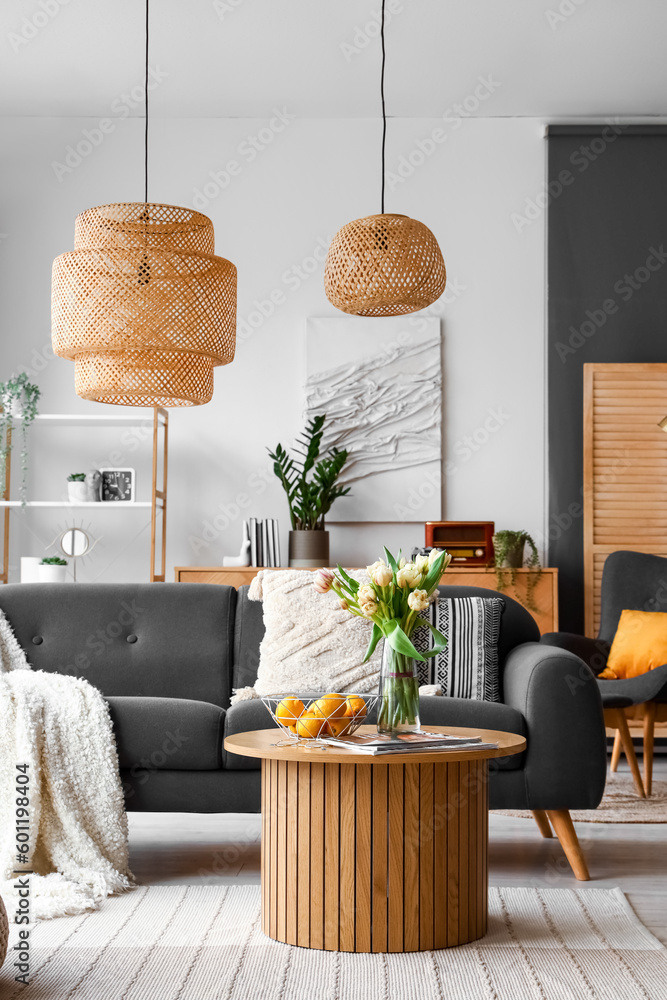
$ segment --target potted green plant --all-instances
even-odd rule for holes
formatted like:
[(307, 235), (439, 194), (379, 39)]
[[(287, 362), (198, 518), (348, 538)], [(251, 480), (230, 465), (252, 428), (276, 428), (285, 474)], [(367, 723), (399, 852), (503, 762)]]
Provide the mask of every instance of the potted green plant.
[(39, 578), (40, 582), (46, 582), (61, 583), (66, 581), (66, 574), (67, 560), (57, 557), (43, 557), (39, 566)]
[(86, 477), (85, 473), (72, 473), (67, 477), (68, 491), (68, 498), (69, 502), (74, 503), (85, 502), (88, 498), (88, 486), (86, 482)]
[(295, 567), (317, 567), (329, 565), (329, 533), (325, 529), (325, 518), (336, 498), (350, 494), (350, 488), (335, 484), (348, 458), (348, 450), (333, 448), (320, 455), (326, 413), (310, 419), (303, 434), (297, 441), (296, 454), (301, 457), (291, 457), (280, 443), (268, 454), (273, 462), (273, 468), (286, 493), (289, 507), (291, 530), (289, 534), (289, 565)]
[(0, 383), (0, 497), (5, 497), (7, 478), (7, 461), (13, 444), (12, 435), (15, 420), (20, 418), (22, 435), (21, 446), (21, 478), (19, 493), (22, 505), (26, 504), (28, 458), (27, 433), (37, 413), (37, 401), (40, 395), (39, 387), (29, 382), (27, 373), (24, 372)]
[[(534, 592), (541, 575), (541, 565), (538, 551), (534, 541), (529, 533), (524, 531), (502, 530), (493, 534), (493, 541), (495, 561), (496, 583), (498, 591), (506, 590), (507, 580), (506, 572), (508, 572), (510, 585), (515, 588), (516, 576), (516, 570), (526, 566), (529, 571), (527, 578), (526, 594), (524, 603), (527, 608), (534, 611), (538, 611), (534, 598)], [(527, 559), (525, 553), (526, 544), (530, 550)], [(521, 599), (515, 590), (515, 596)]]

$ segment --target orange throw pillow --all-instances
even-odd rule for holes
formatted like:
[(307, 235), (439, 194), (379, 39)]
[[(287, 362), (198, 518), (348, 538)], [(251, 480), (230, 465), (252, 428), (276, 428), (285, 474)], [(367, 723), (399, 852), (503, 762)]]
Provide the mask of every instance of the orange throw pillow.
[(637, 610), (623, 610), (612, 645), (605, 670), (598, 675), (600, 679), (625, 679), (635, 677), (667, 663), (667, 613), (659, 612), (645, 612)]

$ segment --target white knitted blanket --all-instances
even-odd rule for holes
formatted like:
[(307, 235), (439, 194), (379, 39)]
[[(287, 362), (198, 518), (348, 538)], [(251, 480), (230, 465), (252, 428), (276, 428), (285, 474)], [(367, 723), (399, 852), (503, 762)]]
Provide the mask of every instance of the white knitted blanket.
[(0, 610), (0, 890), (10, 915), (28, 898), (30, 921), (76, 914), (95, 908), (108, 895), (131, 888), (134, 880), (128, 866), (127, 822), (118, 768), (118, 758), (107, 705), (99, 691), (80, 678), (32, 670), (4, 615)]

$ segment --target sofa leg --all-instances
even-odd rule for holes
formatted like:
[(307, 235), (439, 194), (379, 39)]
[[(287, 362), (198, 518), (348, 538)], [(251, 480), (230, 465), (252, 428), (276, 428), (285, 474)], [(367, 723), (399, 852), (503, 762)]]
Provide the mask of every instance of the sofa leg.
[(546, 812), (576, 878), (582, 881), (586, 881), (591, 878), (568, 810), (547, 810)]
[(621, 744), (621, 739), (620, 730), (616, 729), (611, 758), (610, 767), (611, 772), (615, 773), (617, 770), (620, 758), (622, 745)]
[(654, 743), (654, 730), (656, 711), (656, 703), (652, 701), (645, 704), (644, 709), (643, 732), (644, 784), (645, 792), (647, 797), (651, 797), (652, 789), (653, 759)]
[(541, 834), (545, 838), (553, 838), (553, 832), (546, 813), (544, 810), (532, 810), (532, 814), (535, 821)]
[(645, 798), (645, 793), (638, 762), (636, 756), (632, 739), (628, 726), (625, 714), (622, 709), (613, 709), (611, 713), (613, 720), (613, 725), (619, 730), (621, 742), (630, 768), (637, 793), (640, 798)]

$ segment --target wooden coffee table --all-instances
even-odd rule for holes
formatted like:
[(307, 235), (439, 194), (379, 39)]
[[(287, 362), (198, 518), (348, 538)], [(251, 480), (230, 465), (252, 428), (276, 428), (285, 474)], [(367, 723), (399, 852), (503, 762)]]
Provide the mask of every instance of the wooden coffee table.
[(525, 738), (503, 732), (432, 726), (430, 730), (461, 735), (475, 735), (499, 745), (495, 749), (394, 754), (388, 759), (334, 747), (322, 749), (306, 744), (284, 745), (284, 736), (277, 728), (243, 733), (225, 738), (226, 751), (261, 759), (262, 840), (261, 845), (262, 928), (267, 937), (308, 948), (354, 952), (402, 952), (451, 947), (483, 937), (487, 929), (488, 759), (517, 754), (526, 748)]

